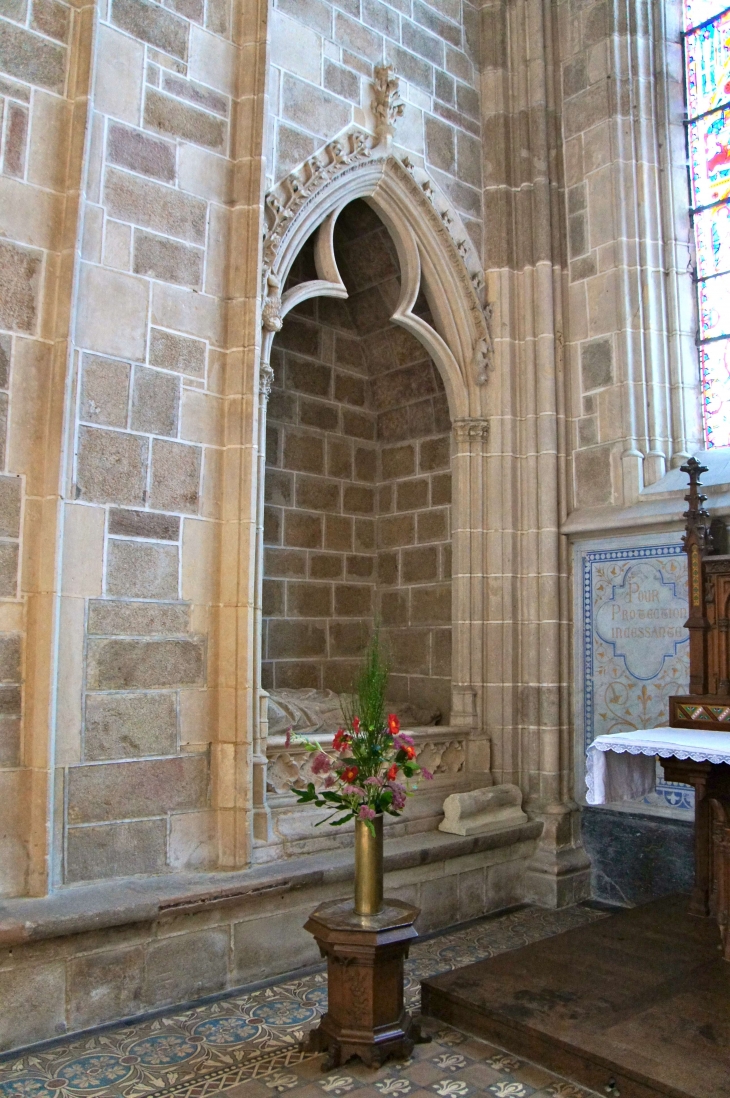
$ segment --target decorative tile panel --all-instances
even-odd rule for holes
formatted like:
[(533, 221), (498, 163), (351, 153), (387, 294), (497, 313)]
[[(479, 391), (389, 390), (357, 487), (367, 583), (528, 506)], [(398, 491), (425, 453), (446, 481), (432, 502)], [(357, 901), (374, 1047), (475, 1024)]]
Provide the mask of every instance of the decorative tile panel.
[[(688, 614), (686, 558), (678, 536), (667, 534), (629, 539), (608, 539), (579, 543), (575, 550), (576, 623), (575, 628), (576, 670), (576, 789), (578, 798), (584, 800), (584, 766), (586, 749), (597, 736), (666, 725), (669, 720), (669, 696), (687, 692), (689, 675), (688, 631), (683, 627)], [(693, 811), (693, 794), (690, 788), (665, 781), (659, 767), (656, 794), (624, 806), (638, 811), (684, 813)]]

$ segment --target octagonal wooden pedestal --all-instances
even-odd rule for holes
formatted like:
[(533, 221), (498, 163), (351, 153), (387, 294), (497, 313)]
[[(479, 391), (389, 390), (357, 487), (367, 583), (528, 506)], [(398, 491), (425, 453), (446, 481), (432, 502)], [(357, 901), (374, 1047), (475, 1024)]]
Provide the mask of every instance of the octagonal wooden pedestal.
[(411, 941), (418, 936), (412, 925), (419, 913), (418, 908), (394, 899), (385, 899), (382, 913), (372, 916), (355, 915), (353, 900), (340, 900), (323, 903), (314, 911), (305, 925), (305, 929), (312, 933), (328, 966), (328, 1009), (317, 1028), (310, 1033), (309, 1049), (328, 1052), (326, 1068), (336, 1067), (356, 1054), (368, 1065), (379, 1065), (392, 1056), (407, 1058), (420, 1037), (420, 1029), (405, 1009), (403, 991), (403, 969)]

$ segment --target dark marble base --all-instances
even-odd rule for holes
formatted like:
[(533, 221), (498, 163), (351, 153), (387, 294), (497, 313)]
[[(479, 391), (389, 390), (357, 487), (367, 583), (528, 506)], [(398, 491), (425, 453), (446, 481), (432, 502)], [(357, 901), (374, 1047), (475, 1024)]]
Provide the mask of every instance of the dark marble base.
[(626, 907), (642, 904), (666, 895), (691, 892), (694, 879), (693, 823), (614, 811), (607, 808), (583, 807), (582, 812), (582, 841), (592, 863), (591, 880), (593, 898), (608, 903)]

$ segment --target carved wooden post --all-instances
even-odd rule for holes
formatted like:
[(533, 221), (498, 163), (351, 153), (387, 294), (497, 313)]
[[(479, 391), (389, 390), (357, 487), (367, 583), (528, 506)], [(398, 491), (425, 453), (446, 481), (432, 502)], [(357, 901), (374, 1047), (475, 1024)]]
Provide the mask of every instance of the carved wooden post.
[(709, 528), (711, 518), (703, 505), (707, 497), (700, 492), (700, 475), (708, 469), (692, 457), (680, 468), (690, 476), (689, 492), (685, 498), (689, 506), (684, 516), (687, 521), (683, 544), (688, 557), (688, 582), (689, 616), (684, 626), (689, 630), (690, 660), (690, 672), (689, 693), (702, 695), (707, 693), (707, 641), (708, 623), (705, 611), (703, 556), (711, 547)]

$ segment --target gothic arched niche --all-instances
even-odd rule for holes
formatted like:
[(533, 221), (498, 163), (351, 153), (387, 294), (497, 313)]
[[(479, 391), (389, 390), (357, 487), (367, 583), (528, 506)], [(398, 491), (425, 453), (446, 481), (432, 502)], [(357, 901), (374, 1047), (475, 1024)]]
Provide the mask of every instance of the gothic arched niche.
[[(288, 310), (271, 348), (272, 387), (267, 411), (263, 583), (262, 687), (266, 690), (349, 690), (376, 619), (380, 621), (391, 666), (390, 703), (409, 724), (449, 723), (451, 707), (451, 418), (442, 376), (412, 325), (395, 325), (391, 319), (403, 297), (404, 280), (397, 245), (374, 209), (359, 198), (342, 207), (327, 230), (332, 243), (332, 264), (347, 295), (307, 296), (300, 290), (317, 283), (316, 238), (308, 237), (290, 268), (281, 297), (298, 303)], [(408, 309), (420, 332), (438, 338), (425, 294), (419, 293)]]
[(267, 687), (346, 689), (366, 636), (379, 613), (389, 634), (399, 703), (412, 706), (409, 724), (439, 720), (469, 731), (457, 741), (471, 773), (489, 774), (489, 742), (480, 726), (486, 677), (483, 646), (489, 406), (499, 388), (487, 384), (493, 349), (481, 262), (456, 211), (421, 168), (392, 154), (389, 145), (354, 128), (339, 136), (267, 195), (262, 272), (259, 439), (269, 425), (266, 452), (260, 445), (255, 634), (262, 676), (254, 748), (254, 795), (257, 834), (266, 837)]

